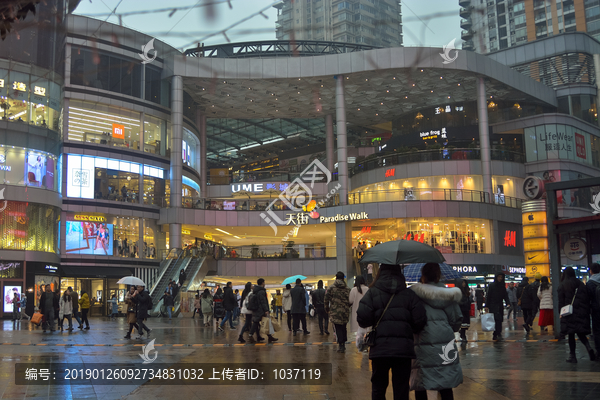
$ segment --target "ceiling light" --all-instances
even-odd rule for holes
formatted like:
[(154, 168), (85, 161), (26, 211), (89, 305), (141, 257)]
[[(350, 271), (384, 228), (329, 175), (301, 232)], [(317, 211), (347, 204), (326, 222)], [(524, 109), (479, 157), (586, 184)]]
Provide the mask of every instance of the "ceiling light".
[(218, 228), (215, 228), (215, 230), (222, 232), (226, 234), (231, 235), (231, 234), (225, 231)]

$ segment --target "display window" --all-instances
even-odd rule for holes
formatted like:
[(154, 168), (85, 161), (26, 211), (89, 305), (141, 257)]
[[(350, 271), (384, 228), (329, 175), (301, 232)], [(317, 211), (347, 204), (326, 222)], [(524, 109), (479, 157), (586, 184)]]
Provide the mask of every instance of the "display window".
[(58, 228), (60, 217), (60, 211), (57, 207), (41, 204), (24, 202), (6, 201), (6, 207), (0, 213), (0, 249), (7, 250), (18, 250), (41, 251), (45, 252), (58, 253), (59, 236), (58, 232)]
[(166, 156), (167, 142), (166, 143), (167, 129), (167, 125), (166, 121), (146, 114), (144, 116), (144, 152)]
[(57, 172), (58, 162), (58, 157), (49, 153), (18, 147), (0, 145), (0, 178), (5, 184), (30, 186), (50, 190), (58, 190), (58, 176)]

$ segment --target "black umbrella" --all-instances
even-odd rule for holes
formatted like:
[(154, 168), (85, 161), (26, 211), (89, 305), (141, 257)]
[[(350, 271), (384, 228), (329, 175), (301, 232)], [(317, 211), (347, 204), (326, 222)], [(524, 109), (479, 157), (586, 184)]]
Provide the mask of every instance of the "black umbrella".
[(441, 263), (446, 260), (441, 253), (436, 249), (426, 244), (415, 241), (405, 240), (399, 240), (397, 241), (392, 241), (380, 244), (365, 251), (363, 256), (360, 261), (361, 263), (372, 262), (383, 264), (399, 265), (403, 264), (424, 263)]

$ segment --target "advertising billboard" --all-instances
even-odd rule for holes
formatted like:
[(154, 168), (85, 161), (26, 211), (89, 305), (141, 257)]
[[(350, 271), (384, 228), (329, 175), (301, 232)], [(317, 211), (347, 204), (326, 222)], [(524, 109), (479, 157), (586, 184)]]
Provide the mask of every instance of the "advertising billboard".
[(22, 291), (22, 287), (19, 285), (15, 285), (9, 284), (4, 286), (4, 304), (3, 311), (6, 313), (13, 313), (13, 306), (12, 301), (16, 293), (19, 302), (21, 295)]
[(113, 224), (109, 224), (98, 222), (74, 221), (66, 221), (66, 252), (72, 254), (106, 255), (113, 256)]

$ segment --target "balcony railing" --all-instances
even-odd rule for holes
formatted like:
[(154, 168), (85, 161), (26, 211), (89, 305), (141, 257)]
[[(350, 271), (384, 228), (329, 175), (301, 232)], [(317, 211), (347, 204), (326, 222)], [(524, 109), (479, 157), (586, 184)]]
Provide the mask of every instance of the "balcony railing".
[(308, 244), (306, 245), (294, 245), (290, 246), (282, 244), (283, 245), (272, 245), (227, 247), (223, 258), (230, 259), (307, 259), (320, 259), (336, 257), (336, 246), (324, 246)]

